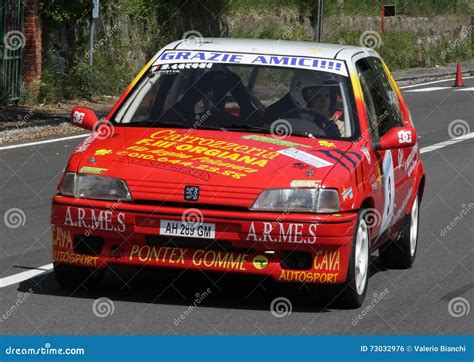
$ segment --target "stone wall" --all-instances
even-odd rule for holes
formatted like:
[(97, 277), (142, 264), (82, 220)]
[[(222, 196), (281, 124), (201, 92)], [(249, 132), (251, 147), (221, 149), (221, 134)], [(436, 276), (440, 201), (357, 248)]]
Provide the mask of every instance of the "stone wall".
[[(226, 17), (225, 21), (228, 27), (228, 35), (247, 34), (250, 30), (257, 35), (263, 33), (267, 29), (277, 29), (276, 36), (281, 29), (282, 38), (286, 38), (284, 33), (293, 27), (297, 26), (303, 29), (305, 38), (312, 39), (313, 33), (310, 18), (306, 16), (301, 16), (296, 9), (288, 8), (282, 8), (266, 11), (251, 11), (244, 14), (235, 13)], [(471, 15), (460, 16), (456, 15), (430, 17), (418, 17), (398, 16), (385, 18), (385, 31), (390, 32), (413, 32), (417, 34), (421, 42), (435, 42), (443, 38), (447, 38), (453, 41), (474, 22)], [(323, 40), (329, 38), (334, 39), (338, 33), (347, 32), (362, 32), (368, 30), (381, 31), (381, 17), (369, 17), (331, 16), (323, 18)]]

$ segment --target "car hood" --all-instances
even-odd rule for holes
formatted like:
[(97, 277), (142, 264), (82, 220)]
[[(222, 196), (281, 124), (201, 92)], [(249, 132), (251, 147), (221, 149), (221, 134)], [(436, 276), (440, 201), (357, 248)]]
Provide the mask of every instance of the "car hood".
[(121, 178), (125, 180), (135, 201), (184, 203), (184, 186), (198, 186), (200, 190), (198, 203), (203, 204), (242, 207), (249, 207), (264, 188), (309, 187), (319, 185), (350, 146), (350, 142), (334, 141), (294, 136), (277, 139), (270, 134), (206, 130), (182, 129), (149, 129), (129, 127), (115, 127), (114, 134), (103, 139), (96, 133), (90, 135), (77, 147), (72, 156), (68, 167), (69, 171)]

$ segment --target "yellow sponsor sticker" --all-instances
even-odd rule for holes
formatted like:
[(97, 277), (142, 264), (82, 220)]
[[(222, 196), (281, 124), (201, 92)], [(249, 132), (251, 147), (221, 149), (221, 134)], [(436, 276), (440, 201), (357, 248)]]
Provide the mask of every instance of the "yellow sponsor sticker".
[(299, 147), (311, 148), (311, 146), (299, 143), (284, 140), (277, 138), (263, 136), (255, 135), (246, 135), (248, 136), (243, 136), (240, 138), (245, 139), (246, 139), (263, 142), (281, 146), (294, 147), (301, 146)]
[(290, 184), (291, 187), (314, 187), (318, 186), (321, 182), (321, 180), (292, 180)]
[(83, 166), (79, 171), (79, 173), (92, 174), (97, 174), (99, 175), (108, 170), (105, 168), (92, 167), (88, 166)]
[(97, 156), (103, 156), (107, 155), (112, 154), (113, 151), (109, 149), (99, 149), (95, 151), (94, 155)]
[(318, 145), (329, 148), (333, 148), (337, 146), (332, 142), (327, 141), (323, 140), (321, 140), (317, 142), (320, 144)]

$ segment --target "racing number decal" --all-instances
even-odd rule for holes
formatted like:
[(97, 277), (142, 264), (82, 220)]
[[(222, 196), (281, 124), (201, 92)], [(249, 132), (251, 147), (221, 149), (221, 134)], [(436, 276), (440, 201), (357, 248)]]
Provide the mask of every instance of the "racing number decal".
[(385, 153), (383, 161), (383, 180), (384, 202), (384, 206), (381, 226), (380, 233), (384, 232), (389, 226), (393, 216), (394, 203), (395, 197), (395, 190), (394, 169), (392, 155), (392, 151), (388, 149)]

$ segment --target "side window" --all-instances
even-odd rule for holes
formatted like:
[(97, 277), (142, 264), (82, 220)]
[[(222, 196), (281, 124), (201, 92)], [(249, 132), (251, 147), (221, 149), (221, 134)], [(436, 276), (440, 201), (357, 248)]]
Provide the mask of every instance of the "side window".
[(363, 95), (367, 110), (367, 114), (370, 124), (370, 131), (375, 142), (390, 129), (396, 127), (403, 126), (403, 122), (400, 113), (400, 106), (396, 94), (391, 86), (379, 60), (374, 58), (369, 59), (365, 58), (356, 62), (356, 67), (361, 84)]

